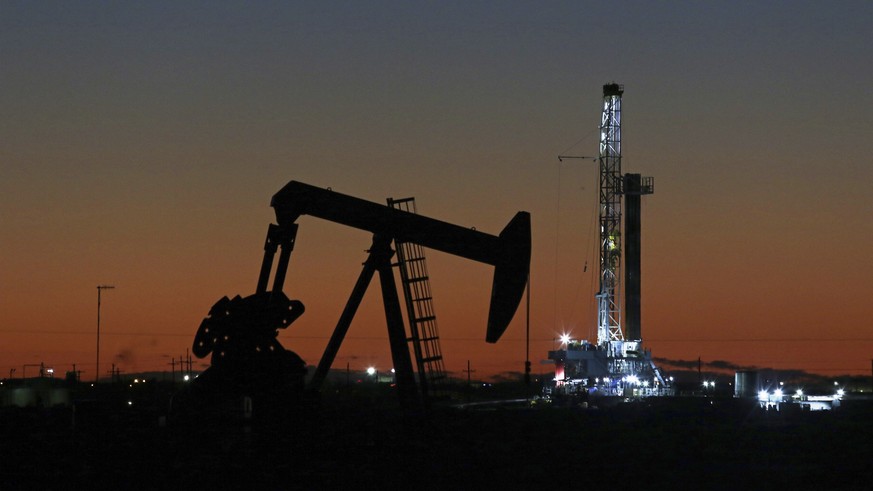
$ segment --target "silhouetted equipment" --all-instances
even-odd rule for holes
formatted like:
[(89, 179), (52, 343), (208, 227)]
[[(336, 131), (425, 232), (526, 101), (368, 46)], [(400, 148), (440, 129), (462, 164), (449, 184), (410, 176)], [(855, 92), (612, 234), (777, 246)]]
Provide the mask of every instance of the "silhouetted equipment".
[[(395, 240), (395, 249), (409, 325), (410, 337), (419, 378), (419, 388), (424, 399), (445, 396), (445, 384), (447, 380), (439, 338), (439, 333), (424, 248), (416, 243)], [(390, 207), (411, 213), (417, 213), (414, 197), (399, 199), (388, 198), (387, 202)]]
[(641, 327), (641, 201), (640, 196), (654, 193), (654, 179), (650, 177), (643, 177), (639, 174), (626, 173), (624, 177), (624, 188), (626, 212), (625, 217), (625, 288), (626, 338), (630, 340), (642, 340)]
[[(260, 400), (285, 401), (298, 396), (303, 386), (305, 366), (299, 356), (285, 349), (277, 340), (278, 330), (286, 328), (304, 312), (301, 301), (288, 299), (282, 291), (298, 227), (296, 220), (305, 214), (374, 233), (366, 261), (310, 383), (313, 389), (319, 388), (332, 364), (373, 275), (378, 271), (398, 391), (402, 402), (413, 403), (418, 395), (403, 319), (393, 273), (391, 244), (414, 244), (495, 266), (491, 299), (485, 338), (488, 343), (495, 343), (507, 328), (522, 298), (528, 274), (531, 250), (530, 217), (527, 212), (518, 212), (500, 234), (496, 236), (298, 182), (292, 181), (272, 197), (277, 223), (269, 225), (264, 248), (264, 256), (255, 294), (245, 297), (223, 298), (214, 305), (198, 330), (192, 352), (200, 359), (212, 353), (212, 366), (196, 379), (195, 388), (206, 398), (217, 393), (236, 398), (251, 397), (257, 412)], [(268, 290), (269, 278), (277, 251), (279, 255), (272, 287)]]

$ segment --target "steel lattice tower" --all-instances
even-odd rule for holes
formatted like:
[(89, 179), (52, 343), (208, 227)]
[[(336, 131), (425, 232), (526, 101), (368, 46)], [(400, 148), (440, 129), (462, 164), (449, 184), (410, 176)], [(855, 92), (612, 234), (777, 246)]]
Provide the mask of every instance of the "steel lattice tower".
[(600, 290), (598, 294), (598, 345), (605, 345), (612, 341), (623, 341), (624, 337), (621, 325), (621, 298), (619, 285), (620, 281), (622, 246), (621, 238), (623, 177), (621, 171), (621, 97), (623, 93), (623, 86), (614, 83), (604, 85), (603, 108), (600, 127), (599, 170), (600, 180)]

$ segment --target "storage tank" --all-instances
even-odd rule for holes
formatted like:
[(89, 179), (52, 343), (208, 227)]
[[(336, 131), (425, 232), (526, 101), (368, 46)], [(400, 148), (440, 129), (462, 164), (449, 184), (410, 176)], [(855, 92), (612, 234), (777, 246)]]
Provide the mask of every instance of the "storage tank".
[(49, 407), (61, 406), (68, 407), (71, 405), (71, 399), (69, 390), (65, 388), (51, 388), (49, 394), (48, 403), (49, 401)]
[(739, 371), (735, 373), (735, 390), (734, 397), (741, 398), (753, 398), (757, 397), (758, 391), (758, 371)]
[(23, 387), (25, 388), (17, 388), (12, 391), (11, 404), (13, 406), (22, 408), (29, 407), (33, 407), (37, 406), (38, 399), (36, 391), (31, 388)]

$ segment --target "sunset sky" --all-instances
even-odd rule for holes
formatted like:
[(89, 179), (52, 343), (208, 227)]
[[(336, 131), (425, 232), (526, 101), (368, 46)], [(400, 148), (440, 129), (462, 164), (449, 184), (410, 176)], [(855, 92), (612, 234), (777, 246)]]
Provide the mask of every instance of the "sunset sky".
[[(124, 372), (166, 369), (190, 347), (200, 321), (219, 297), (254, 293), (268, 224), (275, 219), (269, 198), (291, 179), (381, 203), (387, 198), (415, 197), (419, 213), (496, 235), (519, 209), (532, 214), (531, 355), (534, 373), (549, 373), (546, 357), (561, 332), (595, 339), (597, 168), (590, 160), (557, 161), (557, 154), (596, 155), (603, 83), (623, 83), (623, 170), (655, 177), (655, 194), (643, 198), (643, 340), (656, 358), (722, 360), (741, 365), (834, 374), (869, 374), (873, 349), (873, 3), (865, 1), (729, 2), (419, 2), (130, 2), (2, 1), (0, 13), (0, 378), (42, 362), (62, 372), (76, 365), (85, 380), (95, 377), (97, 284), (117, 286), (102, 295), (100, 376), (114, 363)], [(304, 216), (285, 292), (306, 305), (306, 314), (279, 337), (284, 346), (316, 364), (366, 258), (369, 234)], [(524, 369), (525, 307), (496, 346), (484, 343), (492, 267), (430, 250), (428, 260), (446, 368), (460, 376), (469, 359), (477, 377)], [(373, 283), (335, 366), (391, 368), (391, 361), (377, 283)]]

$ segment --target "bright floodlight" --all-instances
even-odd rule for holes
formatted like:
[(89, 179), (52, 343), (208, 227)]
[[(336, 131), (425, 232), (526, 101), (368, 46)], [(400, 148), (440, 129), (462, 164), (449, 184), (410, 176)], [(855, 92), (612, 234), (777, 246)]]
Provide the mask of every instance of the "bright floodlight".
[(570, 338), (569, 334), (562, 334), (560, 338), (561, 343), (563, 344), (567, 344), (569, 343), (571, 338)]
[(796, 396), (800, 397), (804, 394), (803, 393), (802, 389), (797, 389), (796, 394)]
[(763, 390), (762, 390), (758, 392), (758, 399), (762, 401), (766, 401), (769, 399), (769, 395), (767, 391)]
[(368, 367), (367, 370), (366, 369), (368, 375), (374, 375), (376, 370), (375, 369), (374, 367)]
[(837, 389), (837, 396), (841, 397), (844, 396), (845, 393), (843, 389), (839, 389), (838, 391)]
[(635, 385), (639, 383), (639, 379), (638, 376), (634, 375), (631, 375), (627, 376), (627, 382)]
[(774, 391), (774, 396), (777, 398), (781, 398), (783, 395), (783, 391), (780, 389), (778, 389)]

